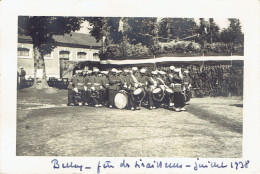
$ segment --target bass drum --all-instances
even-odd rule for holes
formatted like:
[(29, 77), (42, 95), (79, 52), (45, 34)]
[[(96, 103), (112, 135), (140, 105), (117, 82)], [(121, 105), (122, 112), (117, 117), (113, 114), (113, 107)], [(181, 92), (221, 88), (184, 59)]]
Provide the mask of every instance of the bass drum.
[(164, 94), (162, 89), (160, 88), (155, 88), (152, 92), (153, 95), (153, 99), (157, 101), (162, 101), (164, 97)]
[(134, 90), (133, 95), (134, 93), (134, 98), (135, 98), (137, 102), (141, 102), (144, 98), (145, 96), (145, 92), (143, 88), (136, 88), (138, 89)]
[(128, 103), (128, 96), (126, 91), (124, 90), (120, 90), (115, 96), (114, 101), (115, 105), (118, 109), (122, 109), (127, 107)]

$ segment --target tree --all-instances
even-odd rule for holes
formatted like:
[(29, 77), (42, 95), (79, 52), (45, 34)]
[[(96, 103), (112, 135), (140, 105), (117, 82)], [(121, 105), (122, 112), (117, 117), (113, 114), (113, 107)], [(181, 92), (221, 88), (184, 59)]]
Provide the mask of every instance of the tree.
[(210, 42), (210, 43), (218, 41), (219, 35), (219, 30), (220, 30), (219, 26), (215, 23), (213, 18), (209, 18), (209, 33), (210, 33), (209, 37), (208, 42)]
[[(159, 37), (161, 38), (167, 38), (167, 42), (168, 42), (173, 39), (174, 39), (177, 41), (179, 41), (181, 39), (185, 39), (188, 37), (193, 36), (196, 32), (198, 27), (195, 22), (193, 18), (164, 18), (160, 21), (159, 30)], [(163, 40), (165, 41), (165, 39), (160, 39)]]
[(128, 18), (128, 28), (125, 32), (127, 33), (127, 38), (130, 43), (135, 45), (136, 44), (141, 43), (141, 44), (146, 46), (150, 46), (154, 44), (154, 38), (156, 34), (155, 31), (154, 33), (156, 27), (157, 21), (157, 19), (155, 18), (133, 17), (135, 18)]
[[(54, 35), (60, 35), (69, 34), (72, 32), (80, 29), (80, 26), (83, 21), (83, 18), (73, 17), (57, 17), (35, 16), (19, 16), (18, 21), (18, 34), (30, 36), (32, 39), (33, 44), (34, 60), (34, 82), (33, 87), (37, 89), (48, 88), (46, 73), (44, 58), (44, 55), (51, 53), (53, 49), (57, 46), (57, 42), (53, 38)], [(37, 78), (37, 69), (41, 69), (43, 72), (42, 77), (37, 81), (36, 76)]]
[(233, 51), (234, 45), (244, 45), (244, 35), (241, 29), (241, 24), (239, 19), (235, 19), (231, 18), (232, 19), (228, 19), (230, 23), (229, 27), (227, 29), (223, 29), (220, 35), (220, 38), (221, 42), (227, 43), (231, 45), (230, 50)]

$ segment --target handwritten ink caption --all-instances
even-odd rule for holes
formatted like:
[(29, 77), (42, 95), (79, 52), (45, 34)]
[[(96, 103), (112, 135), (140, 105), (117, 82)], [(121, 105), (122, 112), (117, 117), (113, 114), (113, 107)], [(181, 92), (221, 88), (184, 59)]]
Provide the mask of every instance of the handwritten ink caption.
[(57, 160), (59, 159), (53, 159), (51, 162), (53, 169), (69, 169), (69, 168), (78, 170), (82, 172), (82, 171), (86, 171), (92, 169), (96, 170), (97, 174), (99, 174), (107, 169), (117, 169), (121, 168), (128, 169), (126, 168), (133, 169), (180, 169), (189, 168), (192, 170), (197, 171), (202, 170), (206, 168), (211, 169), (219, 169), (230, 168), (236, 170), (245, 169), (249, 167), (250, 160), (225, 162), (207, 161), (202, 161), (198, 158), (197, 157), (195, 161), (188, 164), (177, 162), (154, 161), (152, 162), (145, 162), (141, 159), (137, 160), (133, 163), (132, 164), (128, 162), (124, 159), (119, 165), (114, 165), (113, 162), (108, 160), (104, 162), (98, 161), (96, 166), (89, 166), (81, 164), (77, 164), (77, 163), (71, 161), (62, 163)]

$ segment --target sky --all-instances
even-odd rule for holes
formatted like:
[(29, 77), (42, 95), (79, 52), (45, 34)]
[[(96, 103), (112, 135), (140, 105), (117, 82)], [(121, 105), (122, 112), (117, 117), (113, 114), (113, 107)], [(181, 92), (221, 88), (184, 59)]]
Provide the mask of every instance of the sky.
[[(229, 26), (229, 22), (227, 18), (214, 18), (215, 24), (216, 22), (217, 26), (218, 24), (221, 30), (228, 27)], [(89, 33), (89, 29), (86, 29), (90, 27), (88, 22), (86, 21), (81, 25), (81, 29), (78, 31), (76, 32), (80, 33), (84, 33), (88, 34)], [(242, 32), (244, 32), (243, 21), (241, 18), (240, 20), (242, 28)], [(194, 19), (197, 24), (199, 24), (199, 18), (196, 18)], [(207, 21), (210, 19), (208, 18), (203, 18)]]

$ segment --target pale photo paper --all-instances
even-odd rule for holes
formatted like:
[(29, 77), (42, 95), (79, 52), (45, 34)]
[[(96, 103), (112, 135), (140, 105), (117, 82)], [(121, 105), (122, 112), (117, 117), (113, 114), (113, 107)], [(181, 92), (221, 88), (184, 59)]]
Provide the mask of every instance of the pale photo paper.
[(23, 0), (0, 0), (0, 119), (0, 173), (82, 173), (86, 174), (127, 173), (260, 173), (260, 64), (260, 15), (259, 11), (260, 0), (190, 0), (180, 1), (134, 0), (130, 1), (100, 0), (47, 0), (43, 1)]

